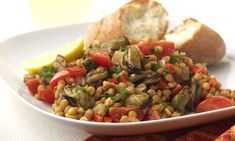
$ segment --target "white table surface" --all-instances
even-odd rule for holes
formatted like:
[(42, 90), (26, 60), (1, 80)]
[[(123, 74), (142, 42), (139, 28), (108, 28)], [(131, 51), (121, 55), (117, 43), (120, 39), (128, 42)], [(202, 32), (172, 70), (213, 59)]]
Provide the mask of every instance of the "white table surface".
[[(75, 141), (83, 140), (85, 136), (88, 136), (89, 134), (82, 131), (73, 129), (69, 129), (50, 120), (43, 117), (36, 113), (31, 111), (31, 110), (12, 94), (10, 90), (0, 77), (0, 141), (42, 141), (47, 140), (51, 141), (56, 140), (64, 140)], [(191, 16), (196, 18), (213, 28), (222, 35), (227, 45), (227, 48), (231, 48), (235, 49), (235, 37), (234, 33), (235, 29), (235, 22), (234, 17), (235, 9), (232, 1), (227, 1), (217, 0), (213, 1), (207, 0), (199, 0), (195, 1), (191, 0), (179, 0), (175, 1), (167, 0), (163, 1), (162, 2), (167, 9), (170, 14), (169, 16), (171, 19), (178, 20)], [(21, 33), (36, 29), (33, 22), (28, 0), (0, 0), (0, 41), (20, 33)], [(102, 14), (95, 16), (97, 19)], [(95, 2), (96, 4), (101, 6), (102, 4)]]

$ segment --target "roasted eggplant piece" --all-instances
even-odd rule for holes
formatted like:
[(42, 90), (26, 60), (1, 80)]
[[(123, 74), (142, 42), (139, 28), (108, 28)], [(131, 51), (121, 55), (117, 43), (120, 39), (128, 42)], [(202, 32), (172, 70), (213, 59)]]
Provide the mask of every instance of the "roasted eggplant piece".
[(200, 84), (198, 81), (192, 84), (192, 92), (191, 97), (192, 97), (188, 105), (187, 104), (187, 109), (190, 111), (194, 111), (196, 106), (200, 103), (201, 97), (201, 93), (202, 89)]
[(89, 72), (86, 77), (86, 83), (90, 85), (96, 85), (95, 83), (105, 79), (107, 78), (109, 74), (107, 70), (108, 69), (106, 69), (102, 67), (98, 67), (98, 68)]
[(70, 87), (65, 87), (64, 92), (62, 97), (66, 98), (70, 103), (73, 106), (79, 106), (77, 105), (81, 106), (86, 109), (90, 107), (94, 104), (94, 99), (90, 98), (89, 94), (86, 91), (83, 87), (69, 86)]
[(123, 55), (124, 57), (125, 52), (119, 51), (115, 51), (112, 57), (111, 62), (112, 64), (117, 65), (122, 64), (123, 60)]
[(147, 89), (147, 87), (145, 83), (141, 83), (134, 88), (136, 94), (137, 93), (138, 94), (143, 92), (143, 91)]
[(94, 107), (93, 110), (96, 114), (97, 113), (102, 110), (102, 111), (107, 112), (108, 108), (105, 104), (101, 103), (100, 103)]
[(129, 77), (129, 81), (132, 83), (138, 84), (139, 83), (145, 83), (146, 85), (150, 85), (155, 83), (159, 81), (160, 79), (160, 74), (156, 73), (158, 72), (144, 71), (146, 72), (142, 72), (137, 74), (131, 74)]
[(83, 61), (83, 65), (87, 71), (90, 71), (96, 68), (97, 66), (97, 65), (93, 59), (89, 57), (90, 58), (88, 58)]
[(112, 40), (111, 40), (110, 44), (111, 42), (111, 46), (112, 44), (111, 50), (117, 50), (121, 48), (121, 47), (125, 47), (129, 45), (130, 45), (130, 43), (127, 37), (126, 36), (122, 36), (122, 37), (115, 38)]
[(142, 70), (141, 61), (141, 54), (137, 46), (133, 45), (129, 46), (128, 45), (128, 50), (126, 52), (124, 56), (123, 63), (122, 67), (123, 66), (125, 66), (125, 68), (123, 69), (125, 69), (130, 73), (134, 73), (138, 72)]
[(175, 109), (176, 107), (176, 110), (182, 113), (184, 113), (187, 105), (189, 102), (191, 98), (191, 95), (189, 93), (190, 88), (187, 86), (186, 86), (175, 96), (174, 96), (171, 102), (172, 105)]
[(123, 36), (114, 38), (109, 42), (107, 42), (101, 43), (100, 47), (102, 48), (106, 48), (112, 51), (118, 50), (123, 47), (125, 47), (129, 45), (130, 45), (130, 43), (127, 37)]
[(187, 66), (183, 68), (180, 69), (182, 69), (182, 73), (179, 75), (176, 74), (177, 80), (180, 82), (184, 82), (189, 80), (190, 78), (190, 71), (188, 66)]
[(151, 96), (147, 95), (149, 94), (143, 93), (139, 93), (141, 94), (133, 94), (126, 98), (125, 102), (125, 106), (128, 107), (134, 107), (141, 108), (145, 108), (149, 106), (151, 104), (152, 100)]
[(160, 79), (160, 74), (156, 72), (154, 72), (152, 73), (147, 75), (143, 82), (144, 83), (147, 85), (150, 85), (158, 82), (159, 80), (160, 82), (161, 77)]
[(129, 81), (132, 83), (137, 83), (141, 81), (147, 77), (147, 74), (143, 73), (138, 73), (140, 74), (131, 74), (129, 77)]
[(66, 67), (67, 66), (67, 62), (63, 56), (61, 55), (57, 55), (55, 61), (53, 63), (53, 67), (58, 70), (60, 70)]

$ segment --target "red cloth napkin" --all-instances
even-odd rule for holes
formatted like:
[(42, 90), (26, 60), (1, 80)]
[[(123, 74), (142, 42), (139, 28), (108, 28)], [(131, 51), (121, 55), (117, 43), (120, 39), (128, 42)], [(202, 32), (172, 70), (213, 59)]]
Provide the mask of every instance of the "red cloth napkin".
[(224, 119), (224, 120), (208, 124), (195, 127), (185, 128), (187, 129), (182, 129), (160, 133), (142, 135), (130, 136), (113, 137), (109, 136), (103, 136), (93, 135), (86, 139), (85, 141), (235, 141), (235, 117), (232, 118), (226, 119)]

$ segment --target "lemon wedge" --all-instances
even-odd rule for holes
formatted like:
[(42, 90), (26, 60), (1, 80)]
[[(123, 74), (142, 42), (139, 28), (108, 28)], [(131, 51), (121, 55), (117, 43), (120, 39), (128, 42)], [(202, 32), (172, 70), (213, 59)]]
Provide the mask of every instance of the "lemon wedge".
[(64, 56), (67, 61), (71, 61), (81, 56), (83, 52), (84, 41), (82, 37), (80, 37), (80, 38), (69, 43), (64, 47), (53, 50), (39, 55), (29, 60), (24, 61), (22, 64), (22, 66), (27, 72), (32, 73), (39, 73), (41, 72), (43, 67), (46, 66), (51, 66), (53, 62), (58, 54)]

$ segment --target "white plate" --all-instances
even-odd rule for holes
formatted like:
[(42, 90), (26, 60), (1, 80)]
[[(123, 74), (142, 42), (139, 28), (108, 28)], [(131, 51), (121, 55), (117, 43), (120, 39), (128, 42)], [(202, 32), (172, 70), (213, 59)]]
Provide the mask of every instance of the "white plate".
[[(41, 30), (28, 33), (17, 36), (12, 38), (5, 41), (0, 44), (0, 74), (4, 80), (9, 86), (14, 94), (26, 104), (33, 110), (38, 113), (54, 121), (69, 127), (87, 131), (94, 134), (113, 135), (128, 135), (149, 133), (154, 132), (158, 132), (192, 126), (210, 122), (218, 120), (235, 115), (235, 107), (232, 107), (203, 113), (195, 114), (174, 118), (165, 119), (153, 121), (147, 121), (132, 123), (106, 123), (88, 122), (70, 119), (57, 116), (52, 114), (50, 106), (40, 101), (35, 100), (35, 97), (31, 96), (24, 85), (22, 81), (23, 74), (26, 73), (21, 69), (20, 65), (22, 61), (32, 57), (40, 53), (63, 46), (70, 41), (78, 37), (83, 35), (86, 28), (88, 24), (76, 24), (78, 25), (73, 25), (48, 29)], [(229, 52), (231, 53), (226, 55), (222, 62), (214, 66), (209, 69), (212, 73), (217, 75), (224, 88), (231, 88), (235, 89), (235, 85), (234, 81), (235, 75), (235, 58), (232, 56), (235, 56), (235, 52), (231, 51)]]

